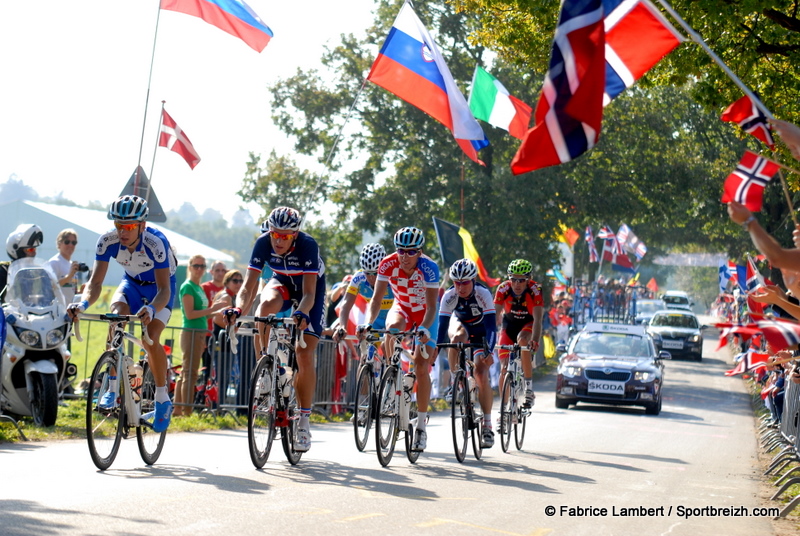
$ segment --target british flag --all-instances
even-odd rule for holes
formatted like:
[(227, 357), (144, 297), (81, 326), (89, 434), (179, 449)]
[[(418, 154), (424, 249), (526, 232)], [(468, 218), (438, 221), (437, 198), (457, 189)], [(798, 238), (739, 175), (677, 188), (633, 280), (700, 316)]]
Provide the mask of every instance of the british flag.
[(724, 185), (724, 190), (721, 202), (725, 203), (736, 201), (743, 204), (752, 212), (760, 212), (762, 205), (763, 189), (779, 170), (779, 165), (750, 151), (746, 151), (733, 173), (726, 178)]
[(760, 108), (746, 95), (727, 107), (720, 118), (723, 121), (737, 123), (745, 132), (749, 133), (770, 147), (770, 149), (775, 150), (774, 140), (772, 136), (771, 128), (767, 122), (767, 118)]
[(594, 238), (591, 226), (587, 226), (585, 232), (585, 241), (587, 242), (589, 251), (589, 262), (599, 262), (599, 256), (594, 242)]

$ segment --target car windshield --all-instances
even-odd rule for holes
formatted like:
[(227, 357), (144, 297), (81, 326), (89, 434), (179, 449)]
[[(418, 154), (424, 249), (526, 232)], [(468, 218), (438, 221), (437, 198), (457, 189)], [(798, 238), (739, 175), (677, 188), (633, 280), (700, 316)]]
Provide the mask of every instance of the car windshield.
[(649, 325), (656, 327), (662, 326), (684, 328), (698, 328), (698, 323), (696, 317), (688, 315), (674, 314), (661, 314), (655, 316)]
[(650, 357), (650, 348), (647, 340), (639, 335), (612, 333), (595, 333), (591, 332), (582, 334), (577, 340), (573, 348), (573, 353), (600, 358), (610, 356), (620, 358), (635, 358)]
[(669, 305), (689, 305), (689, 301), (687, 298), (680, 296), (664, 296), (663, 299), (664, 302)]
[(664, 309), (664, 304), (661, 302), (651, 302), (641, 301), (636, 304), (638, 313), (653, 313), (660, 310)]

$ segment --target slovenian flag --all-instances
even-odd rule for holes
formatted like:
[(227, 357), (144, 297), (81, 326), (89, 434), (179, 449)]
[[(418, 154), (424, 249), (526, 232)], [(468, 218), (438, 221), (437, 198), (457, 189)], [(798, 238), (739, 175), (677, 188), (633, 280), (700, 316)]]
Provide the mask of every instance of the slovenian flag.
[(481, 163), (477, 155), (477, 150), (488, 145), (488, 141), (458, 87), (437, 45), (410, 5), (404, 3), (368, 75), (367, 79), (428, 114), (449, 128), (460, 147), (474, 162)]
[(242, 40), (249, 46), (258, 52), (262, 51), (273, 36), (273, 32), (255, 12), (242, 0), (161, 0), (161, 9), (174, 11), (197, 17), (214, 26)]
[(476, 65), (468, 103), (475, 118), (482, 120), (496, 127), (507, 131), (511, 135), (519, 139), (523, 138), (528, 129), (533, 109), (527, 104), (509, 94), (508, 90), (504, 87), (502, 83), (481, 67)]

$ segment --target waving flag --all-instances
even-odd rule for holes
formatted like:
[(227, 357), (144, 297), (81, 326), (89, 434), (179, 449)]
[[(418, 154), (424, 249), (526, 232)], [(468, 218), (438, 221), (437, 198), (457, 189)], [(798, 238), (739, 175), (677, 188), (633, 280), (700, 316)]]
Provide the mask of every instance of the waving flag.
[(189, 139), (167, 112), (162, 107), (162, 121), (158, 146), (166, 147), (170, 150), (177, 153), (182, 156), (192, 170), (201, 160)]
[(633, 232), (628, 225), (623, 223), (618, 230), (616, 237), (618, 242), (618, 246), (624, 251), (634, 254), (637, 258), (637, 260), (641, 260), (647, 251), (647, 248), (643, 242)]
[(767, 145), (774, 151), (775, 147), (770, 125), (767, 123), (767, 119), (762, 110), (755, 105), (746, 94), (727, 108), (719, 118), (723, 121), (736, 123), (746, 132), (751, 134), (758, 139)]
[(478, 269), (479, 277), (490, 286), (495, 286), (499, 284), (500, 280), (490, 276), (488, 271), (485, 267), (473, 243), (470, 233), (465, 229), (449, 222), (433, 217), (433, 221), (434, 227), (439, 244), (444, 264), (449, 267), (458, 260), (464, 258), (472, 260), (476, 265)]
[(769, 358), (769, 354), (757, 352), (751, 349), (749, 349), (743, 354), (741, 359), (735, 368), (724, 373), (727, 376), (731, 376), (738, 375), (765, 366)]
[(794, 321), (775, 318), (761, 317), (757, 315), (751, 315), (771, 346), (775, 352), (800, 344), (800, 324)]
[(749, 311), (760, 314), (763, 314), (764, 305), (753, 300), (750, 296), (750, 294), (756, 291), (759, 287), (763, 287), (765, 283), (763, 277), (755, 266), (752, 258), (747, 254), (746, 275), (747, 304)]
[(724, 261), (720, 261), (719, 270), (719, 284), (720, 292), (725, 292), (727, 288), (728, 284), (732, 277), (729, 266), (729, 262)]
[(746, 151), (733, 173), (726, 178), (724, 185), (724, 190), (721, 202), (726, 203), (732, 201), (736, 201), (743, 204), (752, 212), (760, 212), (762, 205), (763, 191), (766, 185), (779, 170), (779, 165), (750, 151)]
[(161, 0), (161, 9), (169, 10), (186, 14), (200, 18), (206, 22), (242, 40), (249, 46), (258, 52), (262, 51), (273, 36), (273, 32), (253, 10), (242, 0)]
[(509, 94), (508, 90), (503, 86), (501, 82), (481, 67), (476, 65), (469, 97), (469, 107), (476, 118), (487, 122), (496, 127), (507, 131), (514, 137), (522, 139), (528, 129), (533, 109), (527, 104)]
[(410, 5), (404, 3), (368, 75), (367, 79), (427, 113), (450, 129), (456, 141), (470, 159), (483, 165), (477, 155), (477, 150), (488, 145), (488, 141), (453, 78), (437, 45)]
[(585, 241), (587, 242), (589, 251), (589, 262), (598, 262), (599, 258), (597, 250), (594, 242), (594, 238), (591, 226), (587, 226), (585, 232)]
[(612, 270), (634, 274), (636, 271), (628, 256), (621, 249), (615, 248), (616, 237), (605, 241), (603, 249), (603, 260), (612, 262)]
[(579, 233), (572, 228), (568, 228), (563, 224), (559, 224), (560, 232), (557, 236), (557, 240), (566, 244), (567, 244), (571, 249), (580, 237)]
[(610, 228), (606, 225), (605, 225), (601, 227), (602, 228), (598, 231), (597, 238), (599, 238), (605, 240), (612, 238), (616, 236)]

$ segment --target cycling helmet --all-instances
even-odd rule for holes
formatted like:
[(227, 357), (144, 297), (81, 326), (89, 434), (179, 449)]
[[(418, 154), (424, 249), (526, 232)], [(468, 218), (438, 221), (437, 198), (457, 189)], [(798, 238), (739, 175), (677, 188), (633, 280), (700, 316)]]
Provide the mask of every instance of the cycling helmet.
[(126, 222), (142, 222), (147, 219), (149, 212), (147, 201), (140, 197), (133, 195), (124, 195), (112, 203), (107, 215), (108, 219)]
[(424, 234), (421, 230), (415, 227), (404, 227), (397, 231), (394, 236), (394, 245), (398, 248), (421, 248), (425, 242)]
[(360, 256), (360, 265), (362, 270), (366, 272), (376, 272), (380, 262), (386, 255), (384, 247), (380, 244), (374, 243), (363, 245)]
[(478, 273), (476, 264), (472, 261), (468, 259), (459, 259), (450, 268), (449, 272), (451, 280), (456, 281), (473, 280), (477, 277)]
[(28, 248), (41, 246), (43, 239), (43, 234), (41, 228), (34, 224), (21, 224), (7, 237), (6, 249), (9, 256), (12, 260), (18, 260), (27, 256), (24, 250)]
[(262, 232), (266, 232), (271, 228), (279, 230), (284, 230), (299, 231), (302, 219), (299, 212), (295, 209), (288, 207), (277, 207), (271, 211), (267, 219), (262, 225)]
[(511, 262), (508, 267), (507, 272), (508, 275), (520, 275), (529, 276), (532, 271), (532, 266), (530, 262), (526, 260), (522, 259), (516, 259)]

